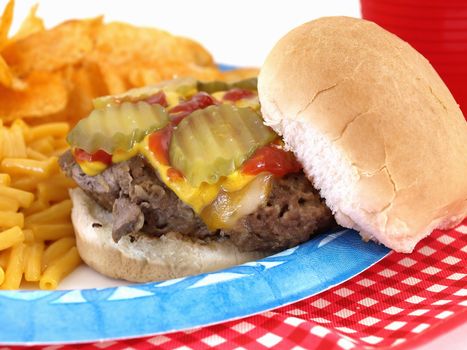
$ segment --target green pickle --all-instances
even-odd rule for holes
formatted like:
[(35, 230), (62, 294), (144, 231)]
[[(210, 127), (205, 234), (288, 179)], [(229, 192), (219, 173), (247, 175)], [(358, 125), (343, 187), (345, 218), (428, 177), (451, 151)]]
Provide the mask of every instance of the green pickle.
[(251, 78), (238, 81), (230, 84), (230, 88), (239, 88), (248, 90), (257, 91), (257, 78), (255, 77), (256, 78)]
[(227, 176), (237, 169), (259, 148), (273, 141), (277, 136), (270, 128), (264, 125), (261, 116), (250, 108), (240, 108), (227, 104), (222, 104), (195, 111), (183, 120), (174, 131), (169, 151), (171, 165), (182, 172), (188, 181), (194, 186), (199, 186), (202, 182), (215, 183), (223, 176)]
[(197, 86), (198, 91), (203, 91), (208, 93), (211, 94), (215, 92), (221, 91), (225, 91), (229, 89), (229, 84), (225, 82), (221, 81), (214, 81), (204, 82), (198, 81)]
[(169, 122), (169, 118), (168, 114), (162, 106), (156, 104), (152, 105), (146, 102), (140, 101), (135, 103), (126, 102), (116, 105), (108, 105), (103, 108), (93, 110), (87, 118), (83, 119), (72, 129), (67, 138), (68, 143), (73, 147), (81, 148), (87, 152), (92, 153), (100, 149), (110, 154), (117, 150), (127, 151), (131, 149), (135, 143), (139, 142), (148, 134), (163, 127)]
[(257, 91), (257, 78), (250, 78), (231, 83), (220, 81), (201, 82), (200, 80), (197, 84), (198, 91), (202, 91), (206, 92), (210, 94), (220, 91), (227, 91), (233, 88), (239, 88), (248, 90)]

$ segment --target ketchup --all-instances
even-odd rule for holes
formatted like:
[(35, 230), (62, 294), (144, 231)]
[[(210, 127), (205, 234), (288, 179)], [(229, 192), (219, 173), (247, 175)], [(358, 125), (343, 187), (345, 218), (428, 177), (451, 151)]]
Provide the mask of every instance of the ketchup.
[(112, 156), (104, 151), (103, 150), (99, 150), (93, 153), (89, 153), (82, 149), (78, 148), (77, 147), (74, 151), (74, 156), (77, 162), (85, 162), (83, 161), (92, 162), (96, 162), (96, 161), (109, 165), (112, 163)]
[(289, 173), (294, 173), (300, 171), (302, 167), (292, 154), (272, 144), (259, 148), (250, 159), (245, 162), (242, 167), (242, 172), (251, 175), (256, 175), (262, 172), (269, 172), (277, 176), (281, 177)]
[(165, 93), (161, 90), (155, 94), (145, 99), (145, 103), (146, 102), (150, 104), (158, 104), (164, 107), (167, 107), (168, 105), (168, 104)]
[[(172, 118), (171, 122), (165, 127), (153, 133), (149, 136), (149, 148), (160, 163), (164, 165), (170, 165), (169, 154), (169, 147), (174, 127), (180, 123), (184, 118), (196, 110), (205, 108), (211, 105), (218, 104), (218, 102), (211, 96), (205, 92), (199, 92), (187, 101), (181, 103), (170, 110), (169, 113)], [(179, 171), (173, 168), (169, 168), (167, 175), (173, 180), (181, 179), (183, 176)]]
[(177, 125), (187, 116), (196, 110), (205, 108), (211, 105), (219, 104), (212, 96), (205, 92), (199, 92), (190, 98), (192, 99), (181, 103), (170, 110), (169, 113), (171, 115), (173, 124)]
[(255, 95), (252, 91), (244, 89), (237, 88), (233, 88), (228, 91), (228, 92), (224, 94), (223, 99), (224, 100), (230, 101), (234, 102), (244, 98), (248, 98), (253, 96)]
[[(166, 165), (170, 165), (169, 154), (169, 148), (170, 142), (172, 135), (173, 129), (173, 125), (170, 124), (165, 127), (155, 132), (150, 135), (148, 140), (149, 148), (153, 153), (155, 157), (161, 164)], [(172, 181), (178, 181), (184, 178), (183, 174), (178, 170), (172, 167), (167, 170), (167, 177)]]
[(165, 165), (169, 165), (169, 148), (170, 142), (172, 135), (173, 129), (173, 125), (170, 124), (159, 130), (154, 132), (150, 135), (148, 140), (149, 148), (153, 153), (156, 158), (161, 164)]
[(178, 170), (172, 167), (167, 170), (167, 174), (168, 178), (172, 181), (179, 181), (184, 179), (184, 177), (182, 173)]

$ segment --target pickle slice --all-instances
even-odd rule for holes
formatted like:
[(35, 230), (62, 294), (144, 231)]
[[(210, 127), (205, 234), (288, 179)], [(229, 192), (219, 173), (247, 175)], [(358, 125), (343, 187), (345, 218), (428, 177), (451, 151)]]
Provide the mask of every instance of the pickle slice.
[(230, 86), (230, 88), (237, 88), (255, 91), (257, 91), (257, 79), (256, 77), (254, 78), (250, 78), (246, 79), (231, 83)]
[(198, 186), (203, 182), (216, 183), (220, 177), (228, 175), (240, 167), (254, 152), (258, 148), (273, 141), (277, 136), (270, 128), (264, 125), (261, 116), (250, 108), (238, 108), (232, 105), (225, 104), (208, 107), (192, 113), (182, 121), (174, 131), (171, 142), (169, 152), (171, 165), (180, 170), (189, 182), (194, 186)]
[(235, 88), (247, 89), (248, 90), (257, 91), (257, 78), (250, 78), (231, 83), (224, 82), (222, 81), (198, 82), (197, 87), (198, 91), (202, 91), (206, 92), (210, 94), (220, 91), (226, 91)]
[(178, 78), (171, 80), (162, 82), (157, 84), (131, 89), (123, 93), (115, 95), (102, 96), (94, 99), (92, 101), (94, 108), (99, 109), (111, 105), (117, 105), (125, 101), (132, 102), (143, 100), (157, 93), (162, 90), (166, 92), (175, 92), (184, 97), (190, 96), (196, 92), (197, 82), (194, 78)]
[(197, 87), (198, 91), (202, 91), (206, 92), (210, 94), (220, 91), (224, 91), (229, 89), (229, 84), (225, 82), (216, 80), (214, 81), (204, 82), (198, 81)]
[(87, 118), (81, 120), (71, 131), (68, 135), (67, 140), (71, 146), (83, 149), (87, 152), (92, 153), (100, 149), (105, 151), (110, 154), (117, 150), (127, 151), (133, 147), (135, 143), (139, 142), (148, 134), (165, 126), (169, 121), (169, 117), (164, 108), (157, 104), (153, 105), (143, 101), (134, 103), (128, 102), (124, 102), (118, 105), (112, 105), (99, 109), (94, 109)]

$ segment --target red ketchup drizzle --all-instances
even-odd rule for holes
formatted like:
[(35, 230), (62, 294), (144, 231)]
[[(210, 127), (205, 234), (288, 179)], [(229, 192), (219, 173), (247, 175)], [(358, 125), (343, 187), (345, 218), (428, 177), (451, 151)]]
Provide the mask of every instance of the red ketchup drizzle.
[(171, 181), (179, 181), (183, 179), (184, 179), (184, 177), (182, 173), (178, 170), (172, 167), (167, 170), (167, 175)]
[(250, 159), (245, 162), (242, 167), (242, 172), (251, 175), (256, 175), (263, 172), (269, 172), (277, 176), (281, 177), (289, 173), (294, 173), (300, 171), (302, 167), (298, 161), (295, 158), (292, 153), (286, 151), (272, 144), (259, 148)]
[(223, 96), (223, 100), (231, 101), (234, 102), (244, 98), (247, 98), (255, 96), (255, 95), (252, 91), (244, 89), (236, 88), (232, 88)]
[[(199, 92), (193, 96), (190, 100), (181, 103), (170, 110), (169, 113), (171, 117), (171, 122), (165, 127), (153, 133), (149, 136), (149, 148), (153, 153), (156, 159), (163, 165), (170, 165), (169, 152), (169, 148), (173, 130), (183, 119), (194, 111), (199, 109), (203, 109), (211, 105), (219, 104), (212, 96), (211, 96), (205, 92)], [(175, 168), (170, 168), (167, 172), (167, 176), (172, 180), (178, 180), (183, 179), (183, 174)]]
[(154, 132), (150, 135), (148, 140), (149, 148), (153, 153), (156, 158), (161, 164), (166, 165), (170, 165), (169, 160), (169, 148), (170, 142), (172, 135), (173, 129), (173, 125), (170, 124), (165, 127), (159, 130)]
[[(172, 136), (173, 129), (173, 125), (170, 124), (165, 127), (157, 131), (152, 133), (149, 137), (148, 144), (149, 142), (149, 148), (153, 153), (155, 157), (161, 164), (166, 165), (170, 165), (169, 152), (170, 141)], [(167, 175), (171, 181), (178, 181), (184, 178), (183, 174), (175, 168), (170, 167), (167, 171)]]
[(78, 148), (77, 147), (74, 151), (74, 156), (76, 161), (79, 162), (83, 162), (85, 161), (90, 162), (94, 162), (98, 161), (103, 163), (109, 166), (112, 162), (112, 156), (104, 151), (103, 150), (99, 150), (93, 153), (89, 153), (82, 149)]
[(168, 104), (165, 93), (161, 90), (155, 94), (145, 99), (145, 103), (146, 102), (150, 104), (158, 104), (164, 107), (167, 107), (168, 105)]
[(199, 92), (190, 98), (192, 99), (181, 103), (170, 110), (169, 113), (172, 119), (172, 123), (177, 126), (183, 119), (194, 111), (199, 109), (203, 109), (211, 105), (219, 104), (216, 100), (206, 92)]

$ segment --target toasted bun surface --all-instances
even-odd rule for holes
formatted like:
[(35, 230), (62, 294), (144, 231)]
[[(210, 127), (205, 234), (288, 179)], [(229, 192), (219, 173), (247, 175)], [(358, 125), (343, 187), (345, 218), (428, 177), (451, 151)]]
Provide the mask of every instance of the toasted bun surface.
[(364, 238), (376, 240), (397, 251), (410, 253), (418, 241), (437, 228), (447, 228), (456, 224), (467, 214), (467, 123), (448, 89), (428, 61), (409, 45), (372, 22), (346, 17), (328, 17), (309, 22), (293, 30), (280, 40), (270, 53), (261, 69), (258, 85), (262, 112), (267, 124), (284, 137), (286, 143), (294, 152), (333, 212), (339, 224), (358, 230)]
[(222, 269), (234, 265), (264, 257), (266, 253), (254, 252), (244, 253), (238, 251), (237, 247), (228, 241), (205, 243), (195, 242), (176, 233), (170, 233), (158, 238), (149, 237), (143, 234), (134, 235), (134, 241), (128, 235), (121, 238), (119, 242), (115, 243), (112, 238), (112, 214), (106, 211), (97, 204), (80, 189), (75, 189), (70, 192), (73, 203), (72, 220), (76, 234), (77, 246), (82, 259), (91, 267), (101, 273), (110, 277), (124, 279), (136, 282), (143, 282), (163, 280)]

